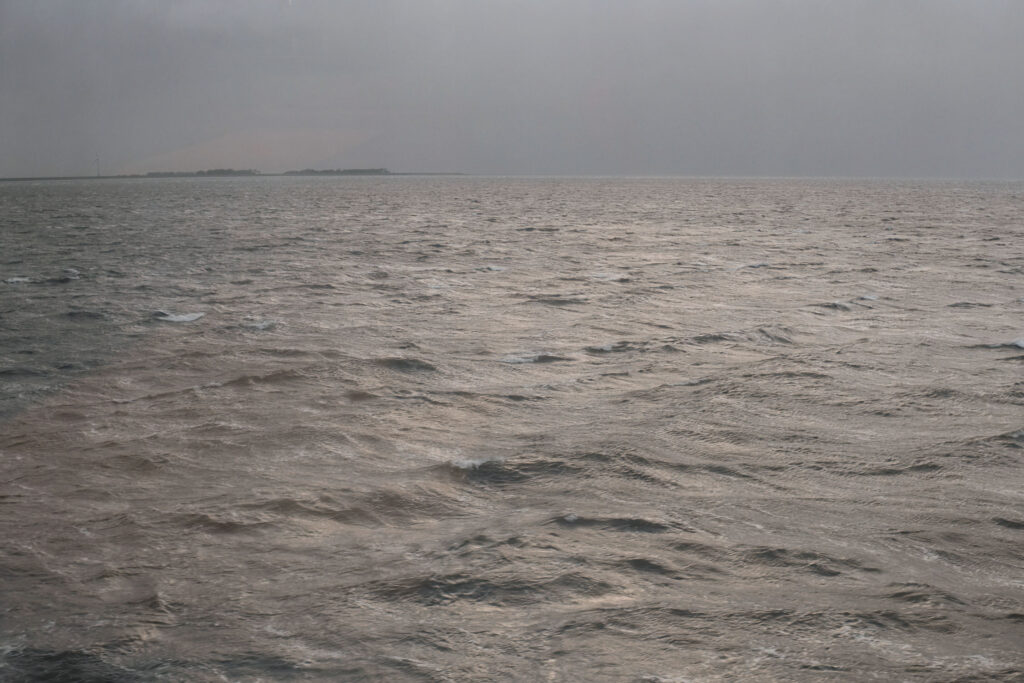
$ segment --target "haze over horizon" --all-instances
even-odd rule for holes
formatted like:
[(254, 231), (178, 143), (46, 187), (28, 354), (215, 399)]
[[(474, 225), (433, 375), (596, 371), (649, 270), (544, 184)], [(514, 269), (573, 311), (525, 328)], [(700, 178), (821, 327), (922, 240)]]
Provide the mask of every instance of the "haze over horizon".
[(631, 4), (571, 0), (474, 3), (467, 0), (390, 1), (260, 0), (243, 3), (100, 0), (93, 2), (0, 0), (0, 177), (191, 171), (217, 167), (253, 168), (270, 173), (293, 169), (383, 167), (396, 171), (446, 171), (493, 174), (636, 174), (1024, 178), (1024, 40), (1024, 4), (1013, 0), (779, 1), (642, 0)]

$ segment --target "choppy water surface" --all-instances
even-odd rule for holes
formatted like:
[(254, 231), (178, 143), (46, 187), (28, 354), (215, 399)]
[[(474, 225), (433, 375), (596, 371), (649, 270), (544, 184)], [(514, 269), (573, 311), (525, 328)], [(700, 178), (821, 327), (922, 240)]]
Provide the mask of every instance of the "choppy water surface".
[(0, 183), (0, 678), (14, 680), (637, 680), (1020, 680), (1024, 673), (1024, 187), (1020, 184), (397, 177)]

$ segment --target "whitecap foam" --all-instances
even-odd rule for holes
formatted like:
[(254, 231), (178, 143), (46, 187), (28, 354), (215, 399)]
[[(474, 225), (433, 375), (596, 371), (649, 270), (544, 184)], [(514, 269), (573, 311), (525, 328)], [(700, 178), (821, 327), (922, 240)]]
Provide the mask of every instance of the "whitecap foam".
[(601, 273), (593, 273), (591, 277), (595, 279), (617, 282), (628, 282), (630, 279), (629, 275), (603, 272)]
[(450, 460), (449, 464), (454, 467), (464, 470), (472, 470), (491, 463), (499, 463), (503, 461), (498, 458), (490, 457), (488, 458), (478, 458), (474, 459), (464, 458)]
[(990, 349), (1009, 348), (1013, 348), (1024, 349), (1024, 337), (1007, 342), (1001, 343), (985, 344), (975, 345), (974, 348), (986, 348)]
[(178, 323), (185, 322), (191, 322), (199, 319), (205, 316), (204, 312), (189, 313), (183, 314), (173, 314), (162, 310), (154, 312), (154, 318), (161, 321)]

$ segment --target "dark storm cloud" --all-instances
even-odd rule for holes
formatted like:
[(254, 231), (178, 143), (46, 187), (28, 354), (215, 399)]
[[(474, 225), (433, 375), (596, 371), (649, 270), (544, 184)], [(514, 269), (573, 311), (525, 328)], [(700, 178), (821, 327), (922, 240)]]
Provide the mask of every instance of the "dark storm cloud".
[(87, 2), (0, 0), (0, 175), (91, 173), (97, 156), (104, 172), (223, 165), (278, 170), (299, 166), (385, 166), (400, 170), (454, 170), (496, 173), (656, 173), (818, 175), (1024, 176), (1024, 88), (1019, 84), (1024, 55), (1024, 2), (900, 0), (825, 3), (809, 0), (731, 0), (610, 2), (597, 0), (417, 1)]

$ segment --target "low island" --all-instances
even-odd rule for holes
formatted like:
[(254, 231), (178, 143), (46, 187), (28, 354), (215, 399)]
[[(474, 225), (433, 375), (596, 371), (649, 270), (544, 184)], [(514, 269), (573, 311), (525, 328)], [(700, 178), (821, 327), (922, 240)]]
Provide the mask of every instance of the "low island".
[(96, 179), (173, 178), (238, 177), (320, 176), (456, 176), (465, 174), (448, 172), (406, 172), (394, 173), (385, 168), (318, 169), (291, 170), (281, 173), (265, 173), (252, 169), (217, 168), (195, 171), (153, 171), (142, 174), (127, 174), (84, 176), (55, 176), (0, 178), (0, 181), (74, 180)]

